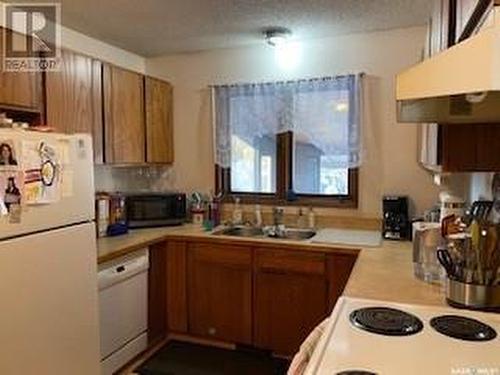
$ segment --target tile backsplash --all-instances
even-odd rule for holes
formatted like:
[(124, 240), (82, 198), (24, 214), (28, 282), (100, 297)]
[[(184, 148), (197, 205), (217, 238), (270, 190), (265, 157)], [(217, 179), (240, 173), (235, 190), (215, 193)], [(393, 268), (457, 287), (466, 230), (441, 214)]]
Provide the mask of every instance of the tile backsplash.
[(116, 191), (125, 192), (159, 192), (176, 190), (176, 175), (174, 170), (169, 166), (148, 166), (128, 167), (94, 166), (95, 186), (96, 191), (105, 191), (112, 192)]

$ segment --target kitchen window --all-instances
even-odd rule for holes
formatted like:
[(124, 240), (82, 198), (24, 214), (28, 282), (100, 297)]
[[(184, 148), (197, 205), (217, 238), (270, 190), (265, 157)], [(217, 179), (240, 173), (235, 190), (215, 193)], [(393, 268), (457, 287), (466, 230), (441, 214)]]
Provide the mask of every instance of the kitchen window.
[(348, 75), (337, 77), (270, 83), (215, 86), (213, 90), (217, 190), (223, 193), (227, 200), (238, 196), (244, 202), (255, 202), (283, 204), (316, 204), (328, 206), (357, 207), (358, 170), (361, 160), (361, 107), (362, 75)]

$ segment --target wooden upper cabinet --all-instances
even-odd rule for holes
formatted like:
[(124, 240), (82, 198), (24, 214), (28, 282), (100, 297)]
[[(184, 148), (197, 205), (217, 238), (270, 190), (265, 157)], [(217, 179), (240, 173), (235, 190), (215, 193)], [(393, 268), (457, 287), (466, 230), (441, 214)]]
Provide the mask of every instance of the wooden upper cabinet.
[(131, 163), (145, 163), (145, 135), (144, 112), (144, 84), (143, 75), (111, 65), (103, 64), (103, 82), (105, 142), (105, 159), (106, 163), (126, 164)]
[(146, 161), (149, 163), (172, 163), (174, 159), (173, 146), (173, 90), (171, 85), (167, 82), (149, 77), (145, 77), (145, 93), (146, 115), (146, 148), (147, 156)]
[(61, 70), (57, 72), (47, 72), (46, 77), (46, 110), (47, 124), (56, 128), (57, 132), (70, 133), (89, 133), (93, 136), (94, 158), (96, 163), (103, 163), (103, 134), (102, 111), (102, 88), (101, 73), (102, 65), (100, 61), (66, 50), (61, 50)]
[(42, 75), (40, 72), (8, 72), (3, 70), (3, 35), (7, 31), (1, 28), (0, 29), (0, 101), (0, 105), (36, 111), (41, 111), (43, 106)]
[(245, 344), (252, 344), (252, 253), (251, 249), (241, 246), (194, 243), (188, 246), (188, 300), (189, 332), (194, 335), (214, 338), (230, 342)]
[(327, 316), (327, 283), (325, 261), (325, 255), (320, 253), (310, 253), (286, 250), (264, 248), (255, 250), (254, 325), (254, 343), (257, 347), (267, 349), (282, 355), (291, 355), (297, 352), (302, 342), (314, 328), (318, 324)]
[(455, 124), (451, 125), (442, 125), (441, 130), (440, 144), (442, 167), (443, 171), (448, 172), (481, 172), (500, 171), (500, 154), (498, 151), (500, 148), (500, 125), (496, 124)]

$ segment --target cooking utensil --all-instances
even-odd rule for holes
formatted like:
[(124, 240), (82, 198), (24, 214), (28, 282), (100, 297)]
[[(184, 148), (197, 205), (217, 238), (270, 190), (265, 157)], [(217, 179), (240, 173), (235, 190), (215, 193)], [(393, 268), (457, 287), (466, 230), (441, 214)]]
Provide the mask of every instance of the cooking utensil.
[(448, 250), (455, 265), (455, 275), (459, 280), (465, 281), (468, 274), (473, 275), (472, 265), (473, 263), (470, 259), (471, 237), (469, 233), (463, 232), (458, 233), (454, 234), (448, 236)]
[(456, 278), (455, 269), (455, 265), (448, 250), (443, 248), (437, 250), (437, 257), (440, 263), (444, 268), (445, 269), (449, 279), (454, 279)]
[(489, 216), (490, 213), (493, 206), (493, 201), (481, 200), (483, 201), (475, 201), (472, 206), (471, 211), (473, 218), (477, 220), (486, 220)]

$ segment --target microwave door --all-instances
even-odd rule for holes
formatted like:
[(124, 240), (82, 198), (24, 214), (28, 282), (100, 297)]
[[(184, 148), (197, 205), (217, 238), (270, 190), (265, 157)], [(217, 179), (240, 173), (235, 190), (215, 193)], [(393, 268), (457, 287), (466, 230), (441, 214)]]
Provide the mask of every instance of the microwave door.
[(179, 214), (175, 197), (171, 196), (141, 196), (137, 197), (127, 197), (127, 214), (128, 224), (130, 228), (152, 227), (160, 226), (177, 225), (182, 224), (185, 215), (179, 215)]

